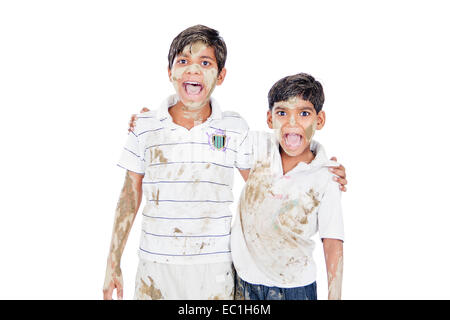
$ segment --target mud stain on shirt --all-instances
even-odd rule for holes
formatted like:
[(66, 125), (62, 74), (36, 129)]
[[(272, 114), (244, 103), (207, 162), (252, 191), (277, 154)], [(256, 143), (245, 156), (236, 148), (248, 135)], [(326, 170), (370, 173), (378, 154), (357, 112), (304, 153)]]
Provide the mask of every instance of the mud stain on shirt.
[(183, 233), (179, 228), (175, 227), (173, 232), (176, 233)]
[(250, 173), (245, 188), (245, 198), (246, 206), (250, 206), (254, 207), (263, 201), (265, 197), (265, 192), (270, 192), (271, 186), (272, 181), (270, 171), (270, 163), (263, 163), (258, 161)]
[(159, 189), (157, 189), (156, 193), (154, 192), (152, 192), (152, 197), (155, 202), (156, 206), (160, 205), (159, 204)]
[(150, 149), (149, 154), (150, 152), (150, 163), (156, 163), (154, 162), (163, 163), (167, 163), (168, 161), (168, 160), (164, 155), (161, 149), (157, 148), (153, 148), (155, 149)]
[(146, 297), (148, 297), (152, 300), (157, 300), (162, 299), (162, 295), (160, 290), (157, 287), (156, 289), (153, 279), (149, 276), (147, 277), (150, 283), (150, 285), (148, 285), (142, 278), (141, 281), (141, 285), (139, 291), (140, 294), (143, 299), (149, 299)]

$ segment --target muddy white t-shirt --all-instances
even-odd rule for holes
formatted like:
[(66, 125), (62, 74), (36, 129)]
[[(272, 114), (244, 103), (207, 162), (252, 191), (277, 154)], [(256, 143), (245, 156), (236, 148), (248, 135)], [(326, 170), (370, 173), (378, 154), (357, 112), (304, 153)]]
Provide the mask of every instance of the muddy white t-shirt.
[(314, 241), (310, 238), (318, 231), (321, 238), (330, 238), (344, 240), (343, 223), (339, 187), (338, 183), (332, 180), (333, 175), (327, 170), (331, 166), (337, 166), (336, 162), (328, 160), (323, 147), (313, 140), (310, 147), (316, 157), (310, 164), (300, 163), (290, 171), (283, 175), (279, 146), (272, 134), (259, 132), (251, 135), (255, 162), (240, 198), (237, 215), (232, 230), (231, 243), (233, 262), (239, 277), (250, 283), (289, 288), (308, 285), (316, 280), (316, 268), (313, 258)]
[(143, 259), (157, 262), (179, 264), (193, 264), (231, 261), (230, 248), (230, 232), (232, 215), (228, 206), (234, 201), (232, 192), (234, 168), (250, 169), (250, 154), (247, 149), (248, 127), (246, 121), (234, 112), (222, 112), (217, 102), (211, 98), (212, 114), (205, 122), (189, 130), (174, 123), (168, 111), (169, 107), (177, 103), (177, 95), (165, 99), (160, 109), (140, 114), (136, 122), (135, 130), (129, 135), (118, 165), (126, 169), (143, 175), (142, 186), (145, 195), (139, 256)]

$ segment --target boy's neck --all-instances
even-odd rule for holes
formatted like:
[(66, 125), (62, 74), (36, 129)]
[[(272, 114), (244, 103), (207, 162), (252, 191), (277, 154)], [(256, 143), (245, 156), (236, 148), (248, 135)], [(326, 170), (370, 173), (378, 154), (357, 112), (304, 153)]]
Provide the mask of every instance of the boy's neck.
[(314, 160), (315, 156), (311, 150), (310, 149), (310, 144), (307, 144), (309, 145), (305, 148), (304, 152), (299, 155), (295, 156), (291, 156), (287, 155), (281, 146), (279, 148), (281, 159), (283, 171), (283, 175), (284, 175), (288, 172), (294, 168), (301, 162), (307, 163), (308, 164), (312, 162)]
[(173, 122), (179, 125), (184, 127), (189, 130), (195, 126), (200, 124), (206, 121), (210, 116), (212, 112), (212, 108), (211, 107), (209, 99), (208, 102), (203, 106), (199, 108), (194, 110), (190, 109), (184, 105), (180, 100), (174, 106), (170, 107), (168, 111), (172, 118)]

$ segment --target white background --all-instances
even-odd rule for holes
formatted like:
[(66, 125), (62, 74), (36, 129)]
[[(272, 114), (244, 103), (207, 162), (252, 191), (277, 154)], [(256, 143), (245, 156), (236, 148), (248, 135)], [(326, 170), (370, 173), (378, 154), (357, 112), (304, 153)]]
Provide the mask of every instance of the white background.
[[(251, 129), (266, 129), (267, 92), (275, 81), (284, 76), (307, 71), (321, 81), (325, 89), (327, 124), (315, 137), (326, 147), (329, 156), (335, 155), (347, 167), (348, 192), (342, 195), (346, 229), (343, 299), (449, 299), (450, 275), (449, 239), (450, 217), (448, 188), (450, 155), (448, 150), (450, 103), (448, 94), (450, 65), (449, 22), (446, 1), (203, 1), (0, 1), (0, 132), (2, 151), (1, 161), (0, 244), (0, 299), (101, 299), (103, 282), (115, 208), (125, 173), (116, 164), (126, 138), (128, 118), (143, 107), (157, 108), (162, 100), (173, 91), (167, 76), (167, 54), (172, 39), (185, 28), (200, 23), (219, 30), (229, 47), (226, 82), (214, 92), (223, 109), (238, 111), (248, 120)], [(138, 214), (122, 260), (126, 300), (133, 296), (141, 218)], [(327, 286), (322, 247), (318, 244), (315, 257), (318, 264), (318, 291), (320, 299), (326, 299)], [(243, 182), (236, 174), (235, 196), (239, 194)]]

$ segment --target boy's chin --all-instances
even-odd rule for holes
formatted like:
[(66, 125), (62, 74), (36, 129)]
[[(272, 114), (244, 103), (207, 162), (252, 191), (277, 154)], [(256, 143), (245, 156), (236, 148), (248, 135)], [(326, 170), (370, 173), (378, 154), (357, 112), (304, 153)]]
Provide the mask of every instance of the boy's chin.
[(209, 102), (209, 95), (201, 94), (203, 95), (195, 96), (184, 94), (178, 94), (180, 101), (187, 107), (191, 109), (197, 109), (202, 107)]
[(180, 99), (184, 106), (190, 110), (196, 110), (200, 109), (205, 106), (208, 102), (208, 100), (207, 99), (203, 100), (194, 100), (184, 99)]
[(303, 146), (301, 146), (295, 149), (291, 149), (284, 145), (284, 143), (281, 143), (280, 145), (284, 153), (289, 156), (292, 157), (301, 156), (299, 155), (303, 154), (306, 148)]

